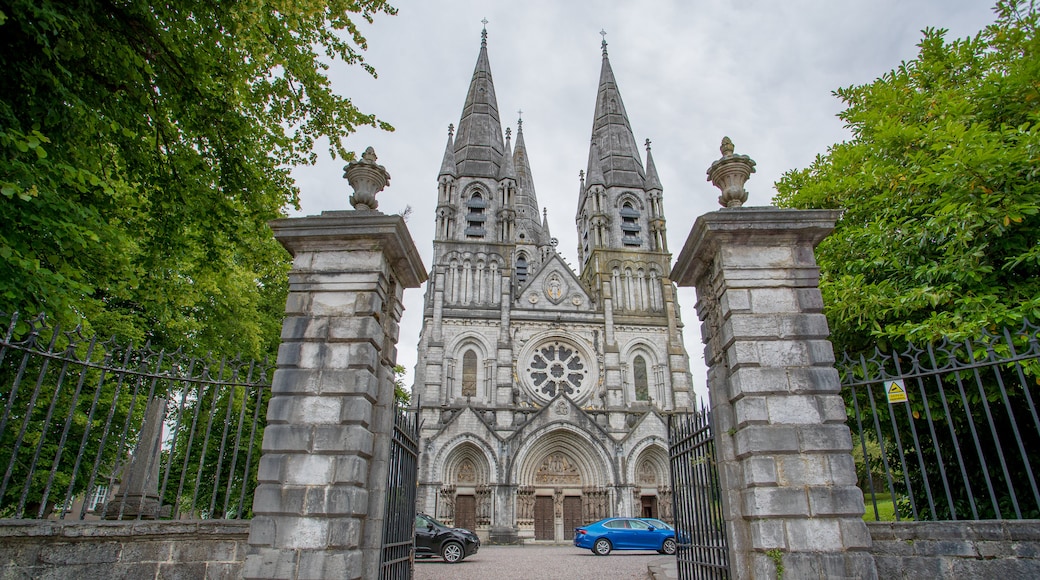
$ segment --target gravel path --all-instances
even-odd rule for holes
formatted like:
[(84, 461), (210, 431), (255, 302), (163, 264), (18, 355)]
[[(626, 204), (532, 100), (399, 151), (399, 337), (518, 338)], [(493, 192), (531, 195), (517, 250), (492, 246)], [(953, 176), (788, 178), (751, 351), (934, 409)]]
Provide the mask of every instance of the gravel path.
[(594, 556), (591, 551), (568, 546), (527, 545), (523, 546), (482, 546), (478, 553), (456, 564), (447, 564), (438, 558), (416, 560), (414, 580), (601, 580), (605, 578), (624, 580), (649, 580), (648, 563), (666, 557), (652, 551), (616, 551), (605, 557)]

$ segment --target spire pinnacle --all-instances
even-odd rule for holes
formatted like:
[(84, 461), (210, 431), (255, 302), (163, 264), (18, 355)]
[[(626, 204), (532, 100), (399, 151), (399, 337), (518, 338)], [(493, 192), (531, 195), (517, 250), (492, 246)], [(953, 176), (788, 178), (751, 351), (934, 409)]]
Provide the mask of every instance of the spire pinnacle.
[(621, 186), (643, 189), (645, 175), (640, 153), (609, 60), (605, 54), (605, 41), (592, 130), (592, 140), (596, 146), (590, 149), (589, 165), (586, 172), (588, 185), (598, 184), (607, 187)]
[(602, 46), (602, 55), (607, 58), (607, 44), (605, 38), (607, 33), (603, 28), (599, 33), (602, 37), (601, 48)]
[(454, 148), (454, 156), (457, 163), (457, 176), (497, 178), (501, 169), (500, 165), (504, 149), (502, 132), (486, 43), (486, 28), (482, 33), (482, 40), (463, 110), (455, 135)]
[(482, 20), (483, 27), (481, 35), (481, 46), (486, 48), (487, 42), (487, 33), (486, 26), (489, 21), (488, 21), (485, 16)]
[(651, 143), (650, 139), (646, 139), (645, 143), (646, 151), (646, 164), (645, 183), (647, 191), (654, 190), (662, 191), (662, 188), (651, 150)]

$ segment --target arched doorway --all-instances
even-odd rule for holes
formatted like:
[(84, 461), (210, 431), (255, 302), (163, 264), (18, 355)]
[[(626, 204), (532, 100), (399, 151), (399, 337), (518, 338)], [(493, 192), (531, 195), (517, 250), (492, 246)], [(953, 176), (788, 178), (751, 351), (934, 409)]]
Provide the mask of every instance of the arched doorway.
[(592, 444), (569, 430), (559, 429), (537, 437), (535, 442), (519, 460), (517, 500), (517, 526), (522, 537), (545, 541), (565, 542), (573, 538), (573, 529), (596, 519), (601, 511), (604, 518), (609, 505), (606, 490), (612, 483), (602, 457)]
[(489, 484), (489, 467), (486, 457), (477, 446), (469, 442), (464, 442), (451, 451), (447, 456), (444, 467), (444, 483), (441, 488), (438, 503), (437, 517), (446, 524), (473, 530), (489, 525), (491, 520), (491, 497)]
[(667, 452), (663, 446), (656, 444), (652, 444), (639, 452), (634, 463), (634, 471), (632, 479), (633, 487), (633, 513), (638, 517), (662, 519), (667, 522), (672, 523), (672, 498), (669, 483), (669, 466), (667, 456)]

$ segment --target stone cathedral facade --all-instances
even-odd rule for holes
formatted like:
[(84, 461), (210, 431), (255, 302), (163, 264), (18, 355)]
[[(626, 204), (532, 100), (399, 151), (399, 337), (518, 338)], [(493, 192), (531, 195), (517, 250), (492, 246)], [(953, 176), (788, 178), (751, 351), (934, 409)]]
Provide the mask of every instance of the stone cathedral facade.
[(517, 122), (514, 144), (511, 129), (502, 130), (489, 61), (485, 31), (457, 130), (450, 129), (438, 178), (433, 265), (426, 291), (413, 396), (419, 401), (422, 419), (418, 508), (450, 524), (475, 530), (487, 541), (522, 539), (570, 541), (574, 527), (612, 515), (632, 515), (671, 518), (665, 411), (693, 405), (694, 399), (674, 283), (668, 278), (672, 258), (667, 248), (661, 184), (648, 146), (644, 157), (635, 140), (607, 54), (605, 42), (587, 167), (575, 199), (579, 271), (575, 271), (558, 253), (545, 212), (539, 208), (521, 121)]

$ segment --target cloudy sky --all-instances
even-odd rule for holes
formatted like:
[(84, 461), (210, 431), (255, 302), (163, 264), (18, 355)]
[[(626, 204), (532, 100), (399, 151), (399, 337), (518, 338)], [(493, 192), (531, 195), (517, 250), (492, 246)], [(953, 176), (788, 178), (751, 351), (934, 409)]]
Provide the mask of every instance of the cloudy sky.
[[(378, 196), (380, 211), (396, 214), (411, 205), (409, 228), (428, 270), (431, 263), (436, 181), (450, 122), (457, 126), (479, 48), (482, 19), (487, 19), (489, 57), (503, 125), (515, 127), (518, 110), (523, 110), (524, 134), (540, 204), (548, 209), (550, 228), (565, 259), (575, 264), (577, 237), (574, 225), (579, 171), (585, 168), (601, 60), (600, 31), (605, 30), (611, 64), (638, 143), (650, 140), (663, 187), (669, 249), (677, 256), (697, 216), (718, 209), (718, 191), (706, 181), (705, 170), (716, 157), (722, 136), (730, 136), (738, 152), (756, 159), (757, 171), (748, 183), (749, 205), (768, 205), (775, 192), (773, 185), (786, 170), (805, 167), (830, 145), (850, 137), (836, 116), (842, 105), (831, 93), (837, 88), (867, 83), (914, 56), (924, 27), (947, 28), (949, 38), (974, 35), (994, 18), (988, 0), (746, 0), (739, 2), (696, 0), (602, 0), (556, 1), (397, 0), (398, 16), (378, 16), (373, 24), (361, 26), (369, 44), (365, 59), (378, 70), (378, 80), (336, 62), (330, 72), (336, 90), (397, 128), (392, 134), (364, 128), (347, 140), (347, 148), (359, 152), (372, 145), (392, 177), (390, 186)], [(319, 146), (319, 164), (294, 171), (303, 198), (300, 216), (348, 207), (349, 188), (342, 176), (343, 161), (329, 157), (326, 146)], [(398, 360), (408, 369), (406, 384), (411, 384), (422, 314), (422, 289), (406, 291)], [(699, 394), (706, 393), (702, 352), (692, 288), (679, 291), (694, 382)]]

